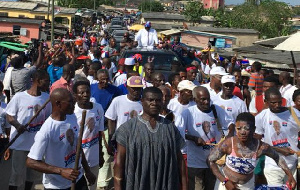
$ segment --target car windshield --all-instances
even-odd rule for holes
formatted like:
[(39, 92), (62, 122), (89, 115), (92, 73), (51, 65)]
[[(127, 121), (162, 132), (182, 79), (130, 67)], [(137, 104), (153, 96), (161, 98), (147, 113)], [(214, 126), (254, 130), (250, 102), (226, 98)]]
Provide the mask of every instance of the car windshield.
[(126, 31), (124, 32), (117, 32), (112, 35), (115, 36), (122, 37)]
[(114, 21), (110, 24), (113, 25), (122, 25), (122, 22), (118, 21)]
[(141, 64), (144, 64), (148, 62), (148, 58), (153, 58), (154, 56), (154, 60), (153, 61), (155, 70), (161, 70), (170, 71), (172, 62), (177, 61), (179, 61), (177, 57), (173, 54), (167, 53), (157, 53), (157, 54), (154, 52), (126, 52), (124, 56), (124, 58), (132, 57), (133, 55), (137, 53), (141, 54), (143, 59), (143, 63)]

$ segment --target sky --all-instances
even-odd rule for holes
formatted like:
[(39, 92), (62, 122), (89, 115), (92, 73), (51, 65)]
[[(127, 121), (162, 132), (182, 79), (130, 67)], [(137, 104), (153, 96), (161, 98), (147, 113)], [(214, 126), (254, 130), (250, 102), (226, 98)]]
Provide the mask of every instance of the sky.
[[(225, 0), (225, 4), (227, 5), (236, 4), (240, 4), (246, 1), (244, 0)], [(291, 5), (300, 5), (300, 1), (296, 0), (277, 0), (280, 1), (285, 2)]]

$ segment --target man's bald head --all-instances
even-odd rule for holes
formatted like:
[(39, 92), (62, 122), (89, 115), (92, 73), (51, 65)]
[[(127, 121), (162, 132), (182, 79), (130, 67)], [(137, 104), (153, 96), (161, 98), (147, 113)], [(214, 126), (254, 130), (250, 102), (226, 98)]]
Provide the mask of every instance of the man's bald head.
[(72, 94), (66, 89), (62, 88), (59, 88), (55, 89), (51, 92), (50, 97), (51, 102), (52, 104), (58, 101), (62, 101), (68, 98), (68, 97), (72, 97)]
[(61, 88), (57, 88), (51, 92), (50, 98), (52, 106), (52, 114), (54, 117), (63, 118), (67, 115), (73, 114), (74, 112), (74, 102), (72, 94), (66, 89)]
[(207, 88), (202, 86), (198, 86), (194, 88), (192, 92), (193, 96), (193, 98), (196, 98), (198, 93), (200, 92), (204, 93), (208, 93), (209, 95), (209, 92)]
[(280, 77), (281, 76), (284, 78), (290, 78), (290, 73), (286, 71), (284, 71), (280, 73)]
[(63, 67), (63, 73), (70, 73), (70, 72), (75, 70), (74, 66), (71, 64), (65, 64)]
[(194, 88), (192, 94), (193, 92), (194, 101), (196, 102), (198, 109), (204, 112), (206, 112), (210, 110), (210, 95), (208, 89), (204, 87), (200, 86)]

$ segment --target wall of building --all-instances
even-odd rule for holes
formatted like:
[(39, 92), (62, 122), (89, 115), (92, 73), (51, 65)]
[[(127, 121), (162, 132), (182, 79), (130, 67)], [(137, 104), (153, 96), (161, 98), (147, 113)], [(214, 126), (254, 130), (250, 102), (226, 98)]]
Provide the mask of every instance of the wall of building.
[[(181, 33), (181, 42), (184, 43), (189, 46), (201, 48), (207, 47), (208, 41), (209, 43), (210, 38), (214, 38), (216, 37), (204, 36), (197, 34), (193, 34)], [(227, 39), (225, 40), (227, 45), (231, 45), (235, 43), (231, 40), (231, 39)]]
[(208, 42), (209, 42), (209, 37), (205, 36), (195, 35), (197, 34), (191, 34), (181, 33), (181, 42), (189, 46), (198, 47), (206, 47)]
[(213, 8), (214, 9), (218, 9), (220, 4), (222, 7), (224, 4), (224, 0), (202, 0), (202, 2), (204, 6), (205, 9)]
[(0, 28), (0, 32), (13, 32), (13, 25), (18, 25), (22, 27), (20, 28), (26, 28), (27, 30), (27, 35), (25, 36), (20, 36), (20, 41), (23, 43), (25, 43), (31, 40), (31, 38), (39, 38), (39, 26), (38, 24), (34, 24), (16, 23), (4, 22), (0, 22), (1, 27)]
[[(8, 17), (14, 17), (19, 18), (20, 15), (24, 15), (24, 17), (29, 18), (35, 18), (37, 16), (44, 16), (46, 20), (47, 18), (47, 14), (45, 13), (34, 13), (26, 11), (22, 11), (6, 10), (0, 10), (0, 12), (5, 12), (3, 13), (7, 12), (8, 13)], [(54, 17), (66, 17), (69, 21), (68, 27), (71, 28), (72, 24), (72, 16), (70, 15), (63, 14), (59, 14), (56, 16)], [(49, 15), (49, 19), (52, 20), (52, 17), (50, 13)]]
[(236, 37), (236, 41), (235, 45), (239, 47), (244, 47), (253, 45), (253, 43), (259, 40), (259, 34), (247, 34), (235, 33), (237, 34), (233, 33), (220, 33), (220, 34), (233, 36)]

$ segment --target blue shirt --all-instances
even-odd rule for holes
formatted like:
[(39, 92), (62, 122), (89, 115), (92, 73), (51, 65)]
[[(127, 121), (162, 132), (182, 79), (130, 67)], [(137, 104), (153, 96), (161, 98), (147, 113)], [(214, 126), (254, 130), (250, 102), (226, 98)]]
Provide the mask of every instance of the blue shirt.
[(91, 85), (91, 97), (95, 98), (96, 102), (102, 105), (102, 106), (105, 112), (107, 110), (113, 98), (117, 97), (117, 96), (121, 95), (120, 90), (116, 87), (110, 84), (108, 84), (108, 87), (104, 89), (99, 89), (97, 83)]
[(123, 95), (127, 95), (128, 93), (127, 87), (126, 83), (119, 85), (118, 88), (119, 89), (121, 94)]
[(56, 67), (52, 64), (48, 66), (47, 71), (49, 75), (50, 79), (50, 84), (52, 84), (56, 81), (60, 79), (63, 73), (63, 67)]

